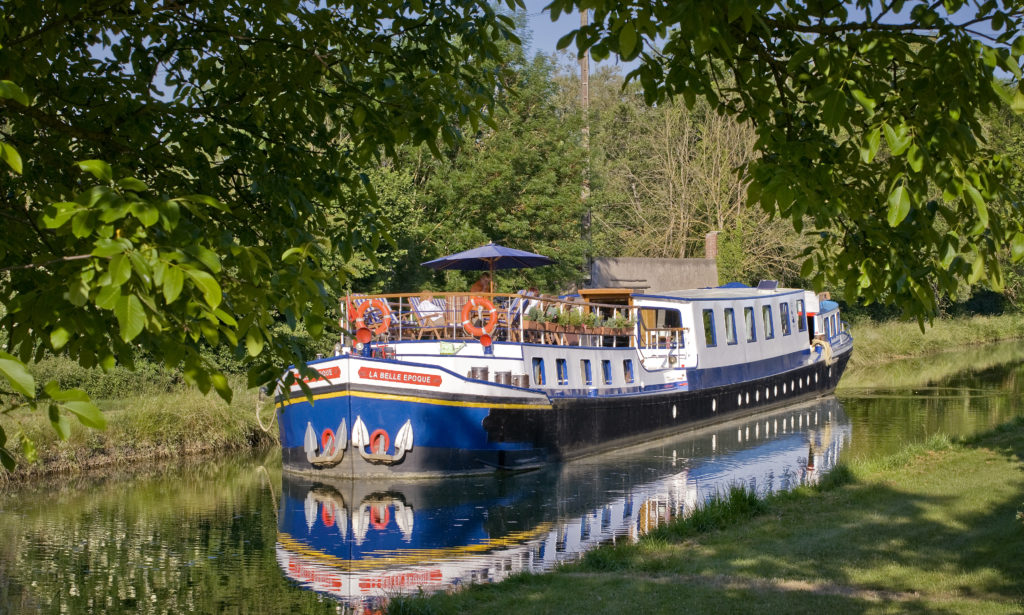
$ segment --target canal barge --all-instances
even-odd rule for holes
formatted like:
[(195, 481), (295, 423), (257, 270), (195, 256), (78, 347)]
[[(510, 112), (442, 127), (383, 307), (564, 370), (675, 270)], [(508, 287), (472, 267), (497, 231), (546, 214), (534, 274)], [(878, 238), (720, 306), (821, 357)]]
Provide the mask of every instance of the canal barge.
[(562, 297), (481, 293), (346, 296), (342, 301), (342, 338), (332, 356), (308, 363), (309, 370), (290, 369), (278, 386), (275, 398), (285, 472), (327, 477), (426, 477), (534, 469), (545, 464), (635, 444), (676, 432), (825, 395), (835, 388), (852, 353), (852, 338), (840, 318), (838, 305), (810, 291), (779, 287), (773, 282), (762, 282), (757, 288), (737, 285), (650, 294), (621, 289), (588, 289)]

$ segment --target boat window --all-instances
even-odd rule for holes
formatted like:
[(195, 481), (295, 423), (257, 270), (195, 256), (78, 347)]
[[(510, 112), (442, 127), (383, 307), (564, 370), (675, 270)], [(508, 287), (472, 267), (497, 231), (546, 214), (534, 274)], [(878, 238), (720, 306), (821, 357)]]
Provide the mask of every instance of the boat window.
[(682, 347), (684, 343), (682, 316), (680, 310), (676, 309), (656, 308), (640, 308), (638, 311), (639, 321), (645, 334), (645, 345), (660, 348)]
[(791, 333), (789, 302), (782, 302), (780, 305), (780, 318), (782, 334), (785, 336), (791, 334)]
[(762, 305), (762, 310), (764, 333), (764, 339), (768, 340), (774, 338), (774, 327), (772, 319), (772, 310), (770, 305)]
[(546, 385), (544, 362), (542, 358), (533, 358), (532, 360), (534, 383), (536, 385)]
[(713, 310), (709, 309), (705, 309), (703, 312), (703, 318), (705, 341), (707, 347), (712, 347), (716, 346), (716, 338), (714, 326), (714, 319)]
[(734, 308), (724, 308), (724, 314), (726, 338), (727, 344), (731, 345), (737, 343), (737, 339), (735, 323)]
[(747, 336), (747, 342), (756, 342), (756, 329), (754, 317), (754, 307), (744, 307), (744, 319)]
[(798, 321), (798, 331), (802, 332), (806, 330), (807, 326), (804, 300), (796, 300), (797, 317)]
[(634, 382), (633, 363), (631, 359), (627, 359), (623, 361), (623, 369), (624, 379), (626, 383), (630, 383)]
[(604, 383), (606, 385), (612, 384), (612, 375), (611, 360), (602, 360), (602, 368)]
[(593, 385), (593, 378), (591, 368), (591, 363), (589, 359), (582, 359), (580, 362), (580, 372), (584, 380), (584, 384), (588, 386)]
[(568, 384), (568, 378), (567, 363), (566, 359), (561, 358), (556, 360), (556, 369), (557, 383), (560, 385), (564, 385)]

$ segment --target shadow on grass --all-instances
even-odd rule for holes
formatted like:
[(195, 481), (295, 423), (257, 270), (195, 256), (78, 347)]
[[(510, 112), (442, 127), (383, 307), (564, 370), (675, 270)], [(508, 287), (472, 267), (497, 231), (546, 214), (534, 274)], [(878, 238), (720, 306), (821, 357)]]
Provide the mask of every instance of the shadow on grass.
[(1019, 612), (1024, 603), (1024, 525), (1015, 516), (1024, 499), (1024, 419), (962, 443), (941, 438), (870, 467), (839, 465), (814, 488), (804, 487), (757, 501), (742, 489), (733, 489), (702, 512), (654, 532), (637, 543), (608, 546), (588, 553), (582, 562), (545, 575), (518, 575), (507, 583), (472, 587), (452, 595), (437, 595), (398, 604), (396, 612), (411, 613), (617, 613), (625, 611), (719, 613), (779, 612), (792, 613), (912, 613)]
[[(962, 444), (962, 451), (974, 448), (994, 451), (1001, 461), (977, 455), (943, 457), (943, 453), (956, 449), (947, 439), (935, 438), (932, 446), (902, 453), (882, 464), (882, 477), (861, 481), (853, 470), (841, 465), (814, 489), (805, 488), (769, 497), (764, 513), (740, 514), (718, 525), (682, 520), (631, 545), (619, 545), (589, 553), (576, 570), (696, 576), (705, 575), (749, 579), (790, 579), (848, 589), (854, 595), (872, 591), (899, 596), (901, 612), (907, 606), (903, 601), (918, 596), (939, 600), (926, 610), (941, 613), (941, 603), (954, 604), (950, 612), (961, 612), (965, 600), (1024, 605), (1024, 559), (1020, 555), (1024, 537), (1024, 525), (1015, 517), (1024, 499), (1024, 473), (1006, 476), (1006, 459), (1019, 463), (1024, 457), (1024, 420), (1019, 420)], [(731, 496), (709, 507), (715, 520), (728, 519), (718, 509), (724, 506), (745, 510), (743, 499)], [(938, 465), (913, 463), (921, 455), (933, 457)], [(994, 462), (998, 471), (983, 471)]]

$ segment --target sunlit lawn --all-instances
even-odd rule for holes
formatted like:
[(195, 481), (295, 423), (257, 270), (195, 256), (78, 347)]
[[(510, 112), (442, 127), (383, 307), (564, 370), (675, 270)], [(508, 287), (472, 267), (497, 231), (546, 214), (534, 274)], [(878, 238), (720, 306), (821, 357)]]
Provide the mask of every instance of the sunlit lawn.
[(883, 461), (855, 463), (839, 486), (821, 490), (805, 488), (768, 499), (766, 510), (752, 519), (730, 521), (726, 529), (709, 531), (661, 531), (635, 545), (622, 544), (592, 552), (582, 562), (545, 575), (522, 575), (502, 584), (475, 587), (460, 593), (395, 603), (391, 612), (558, 613), (1020, 613), (1024, 607), (1024, 523), (1017, 517), (1024, 504), (1024, 421), (1018, 420), (1010, 427), (971, 442), (952, 444), (941, 438)]

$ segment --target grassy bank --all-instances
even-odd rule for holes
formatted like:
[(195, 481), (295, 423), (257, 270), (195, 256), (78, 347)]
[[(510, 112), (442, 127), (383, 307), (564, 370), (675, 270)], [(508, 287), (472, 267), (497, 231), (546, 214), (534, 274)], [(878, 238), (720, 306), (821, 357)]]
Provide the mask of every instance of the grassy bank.
[(977, 316), (965, 318), (936, 319), (932, 325), (926, 325), (924, 334), (915, 322), (903, 322), (895, 321), (876, 323), (868, 320), (854, 321), (851, 325), (855, 348), (850, 367), (860, 367), (881, 364), (895, 359), (917, 357), (973, 346), (1007, 340), (1024, 339), (1024, 314), (1007, 314), (999, 316)]
[(991, 433), (960, 443), (938, 438), (889, 458), (839, 467), (816, 488), (803, 488), (757, 501), (740, 489), (691, 518), (663, 527), (635, 543), (604, 547), (588, 554), (583, 561), (544, 575), (520, 575), (500, 584), (476, 586), (452, 594), (396, 599), (390, 613), (600, 613), (647, 612), (743, 613), (758, 612), (813, 613), (1021, 613), (1024, 600), (1024, 420), (1018, 420)]
[[(108, 422), (105, 430), (86, 429), (72, 419), (70, 439), (61, 442), (44, 412), (17, 411), (5, 417), (5, 428), (9, 436), (21, 430), (36, 443), (38, 461), (31, 465), (21, 456), (15, 473), (6, 475), (0, 469), (0, 485), (7, 481), (20, 482), (42, 476), (171, 459), (272, 445), (277, 441), (276, 424), (267, 434), (259, 427), (255, 412), (257, 397), (255, 391), (245, 389), (243, 381), (233, 382), (235, 395), (230, 406), (214, 394), (206, 395), (183, 385), (171, 385), (166, 389), (144, 385), (133, 394), (123, 394), (118, 398), (96, 400)], [(265, 404), (262, 411), (264, 425), (270, 427), (273, 411)]]

